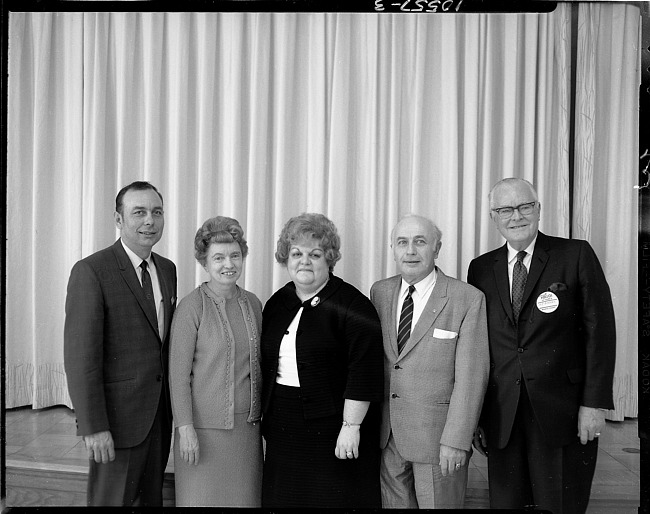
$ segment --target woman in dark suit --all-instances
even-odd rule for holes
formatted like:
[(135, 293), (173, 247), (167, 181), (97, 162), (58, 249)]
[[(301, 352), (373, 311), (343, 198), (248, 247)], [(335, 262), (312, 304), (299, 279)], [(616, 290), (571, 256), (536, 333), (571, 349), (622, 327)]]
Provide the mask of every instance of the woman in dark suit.
[(322, 214), (303, 214), (288, 220), (277, 242), (276, 260), (287, 269), (291, 280), (268, 300), (264, 308), (262, 337), (263, 397), (263, 434), (266, 441), (266, 457), (264, 462), (262, 506), (267, 508), (292, 507), (381, 507), (379, 484), (378, 413), (371, 403), (381, 401), (383, 393), (382, 342), (379, 318), (371, 302), (357, 289), (332, 274), (335, 263), (340, 259), (340, 241), (335, 225)]

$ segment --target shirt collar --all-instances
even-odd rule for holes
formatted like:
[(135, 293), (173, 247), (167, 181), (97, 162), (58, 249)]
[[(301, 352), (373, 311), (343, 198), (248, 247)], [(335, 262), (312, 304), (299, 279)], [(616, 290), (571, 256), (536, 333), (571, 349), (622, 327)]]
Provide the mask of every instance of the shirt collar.
[[(423, 295), (436, 281), (437, 275), (437, 271), (435, 266), (431, 273), (423, 279), (415, 284), (413, 284), (418, 295)], [(400, 293), (400, 297), (405, 297), (410, 284), (402, 278), (401, 283)]]
[[(511, 263), (516, 257), (519, 251), (515, 249), (511, 246), (509, 242), (507, 243), (508, 255), (508, 262)], [(535, 244), (536, 244), (537, 234), (528, 247), (524, 249), (528, 255), (532, 255), (534, 250)]]
[[(122, 239), (120, 239), (121, 243), (127, 254), (135, 269), (138, 269), (143, 259), (136, 254), (126, 245)], [(150, 269), (152, 263), (151, 252), (146, 260), (148, 265)]]

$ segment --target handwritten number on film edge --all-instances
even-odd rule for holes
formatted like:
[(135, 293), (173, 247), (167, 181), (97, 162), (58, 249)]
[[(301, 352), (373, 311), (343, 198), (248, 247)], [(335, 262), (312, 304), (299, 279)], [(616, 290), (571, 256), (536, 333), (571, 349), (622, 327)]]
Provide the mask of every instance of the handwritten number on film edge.
[[(407, 0), (402, 3), (400, 2), (392, 2), (389, 0), (390, 4), (389, 5), (393, 7), (399, 7), (399, 10), (403, 12), (426, 12), (430, 13), (437, 12), (448, 12), (451, 10), (458, 12), (464, 0)], [(375, 11), (383, 11), (387, 9), (384, 6), (384, 0), (375, 0)]]

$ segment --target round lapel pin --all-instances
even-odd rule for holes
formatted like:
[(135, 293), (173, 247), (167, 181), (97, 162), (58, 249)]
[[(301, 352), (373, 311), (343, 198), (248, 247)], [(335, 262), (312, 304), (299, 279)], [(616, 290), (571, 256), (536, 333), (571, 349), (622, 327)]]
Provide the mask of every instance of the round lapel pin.
[(539, 295), (536, 301), (537, 308), (544, 313), (552, 313), (558, 308), (559, 304), (559, 300), (557, 296), (552, 292), (544, 292)]

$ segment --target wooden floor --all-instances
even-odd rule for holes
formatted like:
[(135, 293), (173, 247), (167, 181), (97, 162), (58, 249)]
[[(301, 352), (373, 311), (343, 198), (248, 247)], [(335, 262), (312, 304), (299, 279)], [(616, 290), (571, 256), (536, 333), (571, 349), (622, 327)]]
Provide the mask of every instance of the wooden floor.
[[(85, 506), (85, 489), (88, 460), (81, 439), (75, 435), (75, 420), (73, 412), (63, 406), (37, 410), (26, 407), (6, 410), (6, 474), (7, 494), (3, 506)], [(631, 419), (623, 422), (609, 422), (600, 439), (596, 472), (592, 487), (591, 499), (587, 514), (615, 514), (636, 513), (639, 505), (640, 464), (639, 457), (640, 445), (636, 420)], [(470, 464), (466, 508), (488, 509), (487, 478), (487, 463), (485, 458), (475, 452)], [(165, 484), (165, 505), (173, 505), (173, 456), (170, 456)]]

